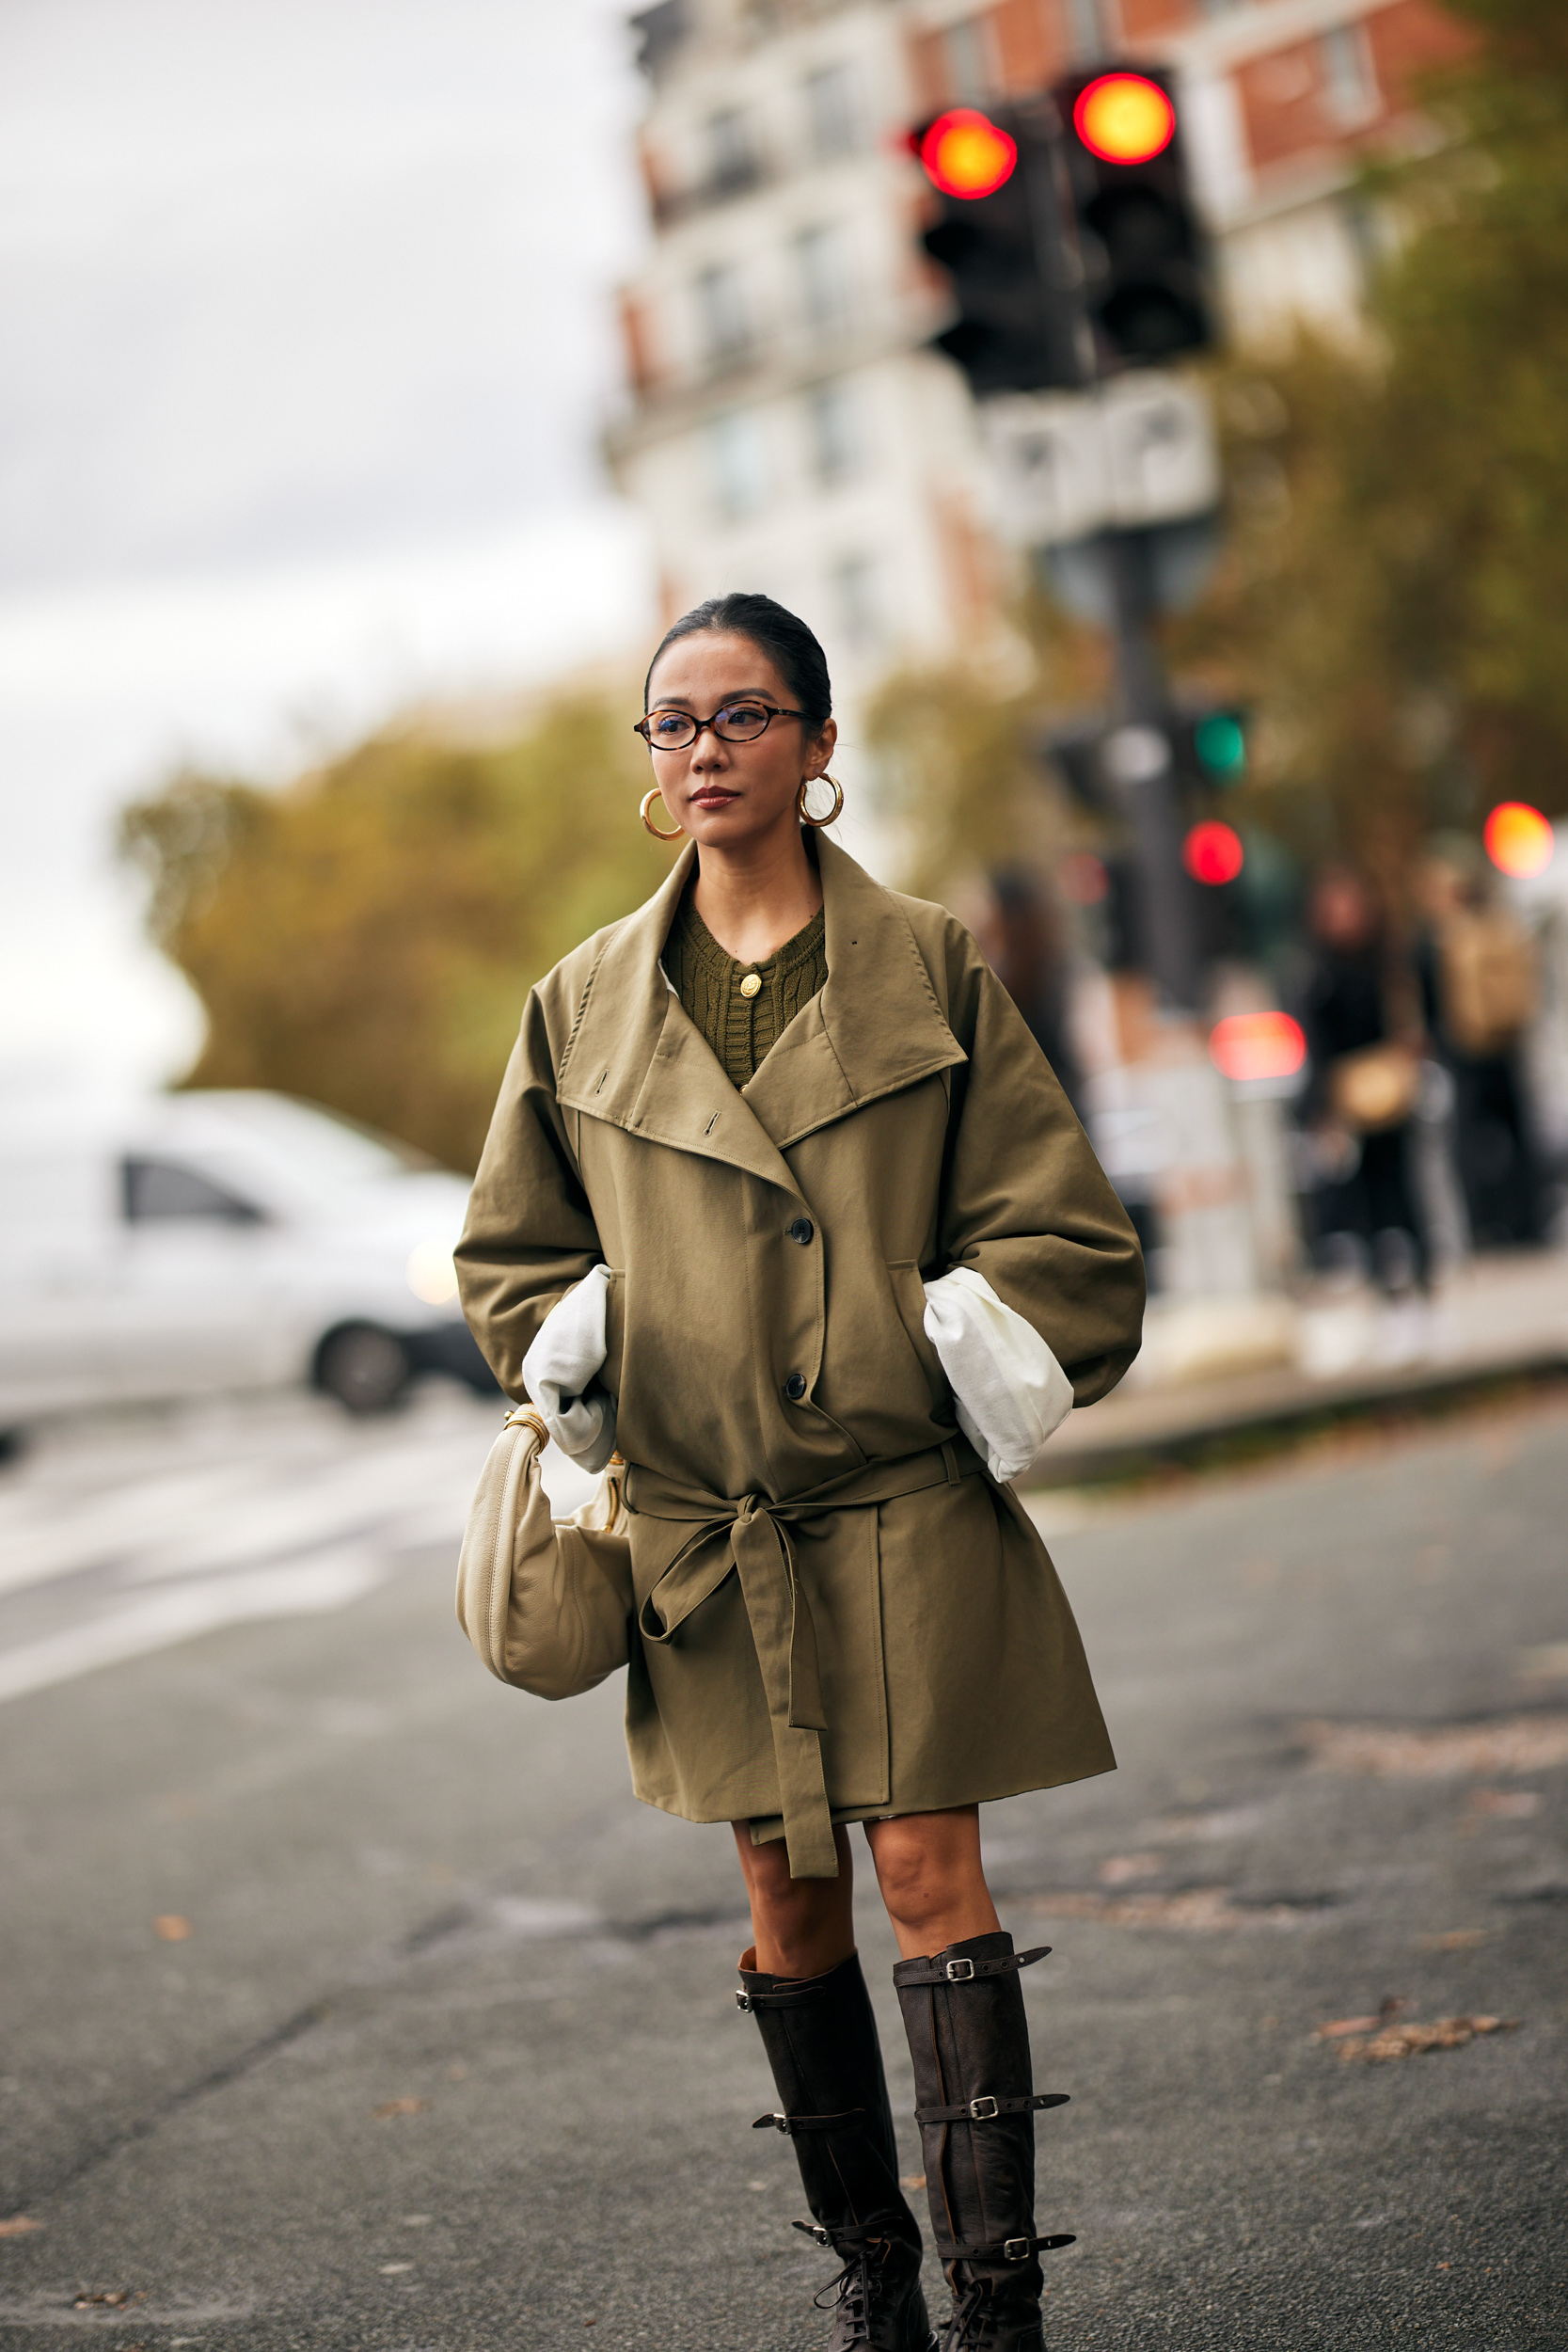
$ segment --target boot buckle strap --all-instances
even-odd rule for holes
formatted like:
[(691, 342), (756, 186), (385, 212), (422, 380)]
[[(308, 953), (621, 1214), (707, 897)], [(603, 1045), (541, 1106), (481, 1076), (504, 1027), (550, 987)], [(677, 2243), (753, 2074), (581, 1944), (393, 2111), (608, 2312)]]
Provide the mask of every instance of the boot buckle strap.
[(982, 2095), (965, 2104), (938, 2107), (916, 2107), (914, 2120), (923, 2126), (968, 2121), (974, 2122), (990, 2120), (1004, 2116), (1037, 2112), (1069, 2103), (1069, 2093), (1036, 2093), (1025, 2096), (1004, 2098)]
[(742, 2012), (751, 2012), (752, 2005), (751, 1995), (743, 1989), (736, 1989), (735, 1999), (736, 2009)]
[(1077, 2242), (1073, 2233), (1054, 2233), (1046, 2235), (1028, 2235), (984, 2243), (940, 2244), (939, 2249), (944, 2262), (954, 2260), (1020, 2263), (1029, 2260), (1036, 2251), (1059, 2249)]
[(1037, 1947), (1020, 1953), (1011, 1953), (977, 1960), (966, 1957), (938, 1963), (924, 1958), (896, 1963), (894, 1973), (895, 1988), (948, 1983), (963, 1983), (1007, 1975), (1036, 1963), (1050, 1954), (1051, 1947)]
[(788, 2137), (814, 2131), (830, 2131), (863, 2121), (865, 2113), (863, 2107), (829, 2114), (796, 2116), (770, 2112), (756, 2118), (752, 2128), (755, 2130), (772, 2128)]
[(831, 2246), (832, 2242), (832, 2234), (826, 2227), (815, 2221), (797, 2220), (791, 2225), (821, 2246)]

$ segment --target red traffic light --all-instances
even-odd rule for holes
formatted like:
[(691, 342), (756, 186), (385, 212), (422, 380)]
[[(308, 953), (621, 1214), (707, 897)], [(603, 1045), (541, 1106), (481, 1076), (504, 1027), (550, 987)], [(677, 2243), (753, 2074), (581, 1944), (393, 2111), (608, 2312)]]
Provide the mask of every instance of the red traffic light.
[(1011, 136), (976, 109), (955, 108), (938, 117), (919, 137), (918, 156), (931, 182), (943, 195), (974, 200), (992, 194), (1009, 180), (1017, 162), (1017, 145)]
[(1529, 879), (1544, 871), (1551, 864), (1556, 847), (1554, 830), (1549, 820), (1530, 804), (1518, 802), (1506, 802), (1494, 806), (1485, 822), (1482, 837), (1487, 854), (1496, 868), (1513, 879)]
[(1085, 86), (1073, 107), (1073, 126), (1085, 146), (1101, 160), (1116, 165), (1135, 166), (1149, 162), (1170, 144), (1177, 124), (1172, 100), (1157, 83), (1141, 74), (1122, 72), (1104, 74)]
[(1220, 820), (1203, 820), (1190, 828), (1182, 846), (1182, 862), (1189, 875), (1203, 885), (1219, 886), (1232, 882), (1241, 872), (1245, 859), (1242, 840), (1233, 828)]
[(1306, 1037), (1300, 1025), (1289, 1015), (1277, 1009), (1228, 1016), (1216, 1024), (1210, 1037), (1210, 1057), (1224, 1076), (1240, 1083), (1278, 1080), (1293, 1076), (1303, 1068), (1307, 1054)]

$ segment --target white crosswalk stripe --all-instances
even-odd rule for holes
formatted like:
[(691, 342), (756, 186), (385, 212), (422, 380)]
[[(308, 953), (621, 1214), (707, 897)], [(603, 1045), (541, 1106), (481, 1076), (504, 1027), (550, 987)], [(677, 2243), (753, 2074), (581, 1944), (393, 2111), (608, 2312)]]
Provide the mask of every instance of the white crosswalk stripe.
[[(378, 1587), (409, 1554), (450, 1545), (453, 1563), (473, 1486), (499, 1423), (500, 1408), (434, 1383), (403, 1414), (376, 1422), (351, 1422), (325, 1401), (298, 1397), (243, 1404), (220, 1400), (201, 1412), (104, 1419), (48, 1432), (0, 1474), (0, 1703), (233, 1625), (346, 1608)], [(574, 1508), (593, 1487), (570, 1464), (546, 1458), (546, 1472), (558, 1510)]]

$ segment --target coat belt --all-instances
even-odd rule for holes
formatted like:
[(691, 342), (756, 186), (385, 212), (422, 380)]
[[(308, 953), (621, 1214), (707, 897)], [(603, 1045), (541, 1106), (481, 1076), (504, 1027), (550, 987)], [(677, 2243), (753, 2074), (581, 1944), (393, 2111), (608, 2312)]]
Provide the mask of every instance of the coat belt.
[(967, 1441), (958, 1439), (890, 1461), (875, 1462), (800, 1494), (775, 1501), (754, 1493), (730, 1500), (691, 1487), (636, 1464), (626, 1473), (626, 1499), (629, 1511), (671, 1523), (692, 1522), (692, 1530), (641, 1607), (638, 1623), (643, 1640), (672, 1645), (688, 1616), (736, 1573), (752, 1629), (768, 1708), (790, 1874), (797, 1878), (836, 1878), (838, 1867), (821, 1753), (821, 1735), (827, 1728), (816, 1627), (788, 1530), (796, 1523), (847, 1509), (867, 1507), (976, 1473), (982, 1466)]

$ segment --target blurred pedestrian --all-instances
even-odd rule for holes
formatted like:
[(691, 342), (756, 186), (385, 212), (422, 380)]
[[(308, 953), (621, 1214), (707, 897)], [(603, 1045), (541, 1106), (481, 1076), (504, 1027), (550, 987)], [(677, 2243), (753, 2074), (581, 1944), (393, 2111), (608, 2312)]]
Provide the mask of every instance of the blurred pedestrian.
[(989, 878), (989, 905), (977, 934), (979, 945), (1019, 1010), (1076, 1111), (1082, 1118), (1081, 1075), (1070, 1035), (1071, 966), (1059, 911), (1036, 877), (1021, 866), (994, 870)]
[(1366, 881), (1349, 866), (1332, 865), (1317, 874), (1307, 902), (1309, 961), (1300, 1009), (1312, 1060), (1312, 1075), (1301, 1110), (1313, 1142), (1319, 1183), (1314, 1197), (1314, 1257), (1327, 1269), (1359, 1261), (1389, 1299), (1409, 1303), (1424, 1295), (1428, 1283), (1429, 1249), (1411, 1179), (1412, 1127), (1422, 1081), (1410, 981), (1401, 969), (1376, 902)]
[(1539, 973), (1533, 942), (1525, 927), (1500, 898), (1494, 875), (1480, 847), (1461, 834), (1437, 837), (1418, 872), (1417, 899), (1425, 921), (1415, 949), (1425, 1020), (1433, 1048), (1453, 1083), (1454, 1155), (1474, 1247), (1485, 1248), (1538, 1244), (1543, 1238), (1541, 1182), (1521, 1065), (1521, 1047), (1539, 1001)]
[[(671, 628), (650, 667), (644, 733), (655, 765), (643, 821), (660, 805), (688, 842), (655, 898), (571, 954), (531, 994), (480, 1169), (458, 1260), (467, 1311), (505, 1390), (532, 1400), (589, 1468), (624, 1454), (635, 1600), (626, 1726), (636, 1793), (673, 1814), (732, 1824), (754, 1925), (738, 1994), (762, 2037), (814, 2218), (808, 2231), (841, 2258), (830, 2346), (928, 2352), (919, 2229), (904, 2197), (876, 2026), (853, 1942), (849, 1824), (862, 1822), (903, 1958), (894, 1977), (913, 2062), (933, 2232), (952, 2292), (943, 2352), (1041, 2352), (1039, 2249), (1033, 2206), (1035, 2094), (1019, 1970), (1032, 1962), (1000, 1928), (981, 1863), (978, 1803), (1111, 1770), (1114, 1761), (1069, 1610), (1037, 1534), (1008, 1486), (1068, 1408), (1113, 1387), (1137, 1348), (1144, 1285), (1133, 1233), (1034, 1040), (963, 927), (942, 909), (885, 891), (816, 829), (837, 812), (813, 813), (836, 735), (822, 649), (805, 625), (763, 596), (734, 595), (700, 607)], [(546, 1375), (551, 1354), (571, 1365), (569, 1395)]]

